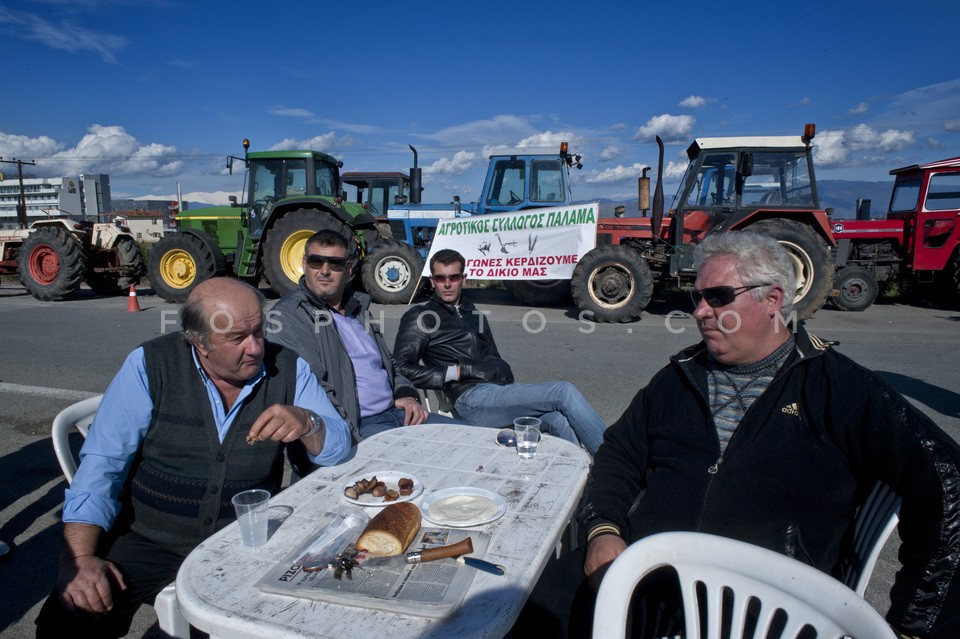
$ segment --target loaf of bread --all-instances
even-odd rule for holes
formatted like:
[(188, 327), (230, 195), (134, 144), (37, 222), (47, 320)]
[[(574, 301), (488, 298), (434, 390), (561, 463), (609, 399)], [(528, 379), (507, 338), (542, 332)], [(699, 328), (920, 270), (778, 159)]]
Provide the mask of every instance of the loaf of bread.
[(357, 540), (355, 545), (358, 550), (366, 551), (372, 556), (385, 556), (398, 555), (404, 552), (413, 540), (420, 528), (421, 516), (420, 510), (415, 504), (407, 502), (388, 505), (370, 521)]

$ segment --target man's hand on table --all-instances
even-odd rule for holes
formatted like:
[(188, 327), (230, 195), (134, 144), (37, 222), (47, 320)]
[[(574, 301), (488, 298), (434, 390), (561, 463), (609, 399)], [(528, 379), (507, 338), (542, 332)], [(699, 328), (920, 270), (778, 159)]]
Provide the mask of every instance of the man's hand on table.
[(417, 425), (422, 423), (428, 418), (429, 412), (415, 399), (411, 397), (405, 397), (395, 400), (396, 408), (404, 409), (404, 426)]
[(57, 587), (62, 607), (69, 612), (84, 612), (94, 614), (106, 613), (113, 608), (112, 587), (115, 584), (125, 591), (126, 586), (121, 573), (114, 564), (94, 555), (87, 555), (78, 557), (61, 558)]
[(612, 534), (603, 534), (590, 541), (586, 550), (584, 564), (584, 570), (589, 584), (594, 591), (598, 590), (603, 576), (611, 563), (628, 547), (625, 542), (620, 536)]

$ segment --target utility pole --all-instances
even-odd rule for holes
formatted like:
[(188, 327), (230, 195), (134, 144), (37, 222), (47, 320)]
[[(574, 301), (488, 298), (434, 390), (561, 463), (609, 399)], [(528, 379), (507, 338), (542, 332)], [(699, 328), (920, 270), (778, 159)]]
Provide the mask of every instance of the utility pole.
[(17, 220), (19, 228), (24, 229), (28, 227), (25, 201), (25, 195), (23, 181), (23, 173), (22, 168), (24, 165), (35, 166), (35, 161), (27, 162), (15, 158), (11, 160), (5, 160), (0, 156), (0, 163), (16, 164), (18, 169), (19, 191), (19, 202), (17, 206)]

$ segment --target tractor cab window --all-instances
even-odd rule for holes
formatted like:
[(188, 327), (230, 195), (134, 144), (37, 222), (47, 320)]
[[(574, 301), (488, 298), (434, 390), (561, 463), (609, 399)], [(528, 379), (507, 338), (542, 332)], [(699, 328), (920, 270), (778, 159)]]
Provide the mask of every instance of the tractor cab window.
[(715, 153), (705, 155), (697, 173), (688, 172), (685, 179), (694, 181), (689, 186), (686, 202), (686, 207), (708, 207), (733, 206), (735, 194), (734, 189), (735, 184), (736, 158), (735, 153)]
[(333, 197), (339, 195), (336, 191), (336, 175), (333, 167), (329, 165), (317, 163), (316, 176), (316, 191), (318, 195)]
[(394, 180), (374, 180), (371, 184), (368, 196), (368, 212), (374, 215), (385, 216), (389, 207), (394, 205), (395, 197), (405, 195), (401, 189), (400, 185)]
[(937, 211), (956, 210), (960, 209), (960, 173), (942, 173), (932, 175), (929, 182), (924, 209), (930, 211)]
[(250, 234), (255, 235), (261, 231), (277, 200), (282, 197), (284, 192), (283, 173), (283, 160), (266, 160), (252, 162), (251, 179), (250, 212)]
[(562, 202), (564, 198), (562, 175), (562, 159), (554, 160), (536, 160), (532, 162), (531, 167), (530, 200), (540, 202)]
[(287, 162), (286, 183), (286, 197), (295, 197), (305, 195), (307, 191), (306, 170), (306, 164), (305, 160), (291, 160)]
[(511, 206), (523, 202), (525, 181), (525, 163), (521, 161), (500, 160), (494, 164), (488, 197), (486, 204), (493, 206)]
[(752, 152), (753, 161), (751, 174), (743, 178), (741, 197), (741, 206), (758, 206), (769, 207), (774, 206), (807, 207), (814, 206), (809, 169), (805, 153), (779, 152)]
[(890, 207), (890, 212), (912, 212), (917, 211), (921, 186), (921, 178), (897, 181), (894, 187)]

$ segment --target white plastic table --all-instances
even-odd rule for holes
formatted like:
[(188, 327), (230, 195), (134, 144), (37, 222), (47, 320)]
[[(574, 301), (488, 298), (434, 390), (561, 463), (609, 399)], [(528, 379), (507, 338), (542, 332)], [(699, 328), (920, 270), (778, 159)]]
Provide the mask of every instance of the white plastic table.
[[(390, 430), (360, 442), (354, 457), (337, 466), (319, 469), (271, 499), (271, 506), (293, 510), (263, 546), (253, 550), (242, 545), (236, 523), (208, 538), (189, 555), (178, 572), (176, 591), (181, 612), (192, 625), (216, 638), (313, 637), (361, 639), (365, 637), (399, 639), (406, 637), (503, 637), (513, 625), (573, 516), (586, 481), (590, 460), (583, 450), (563, 440), (545, 435), (534, 460), (521, 460), (514, 449), (495, 444), (496, 429), (450, 425), (423, 425)], [(506, 576), (497, 576), (478, 571), (459, 608), (444, 620), (259, 592), (254, 585), (270, 569), (295, 548), (314, 529), (321, 514), (343, 504), (342, 489), (355, 476), (379, 471), (402, 471), (419, 477), (425, 489), (414, 502), (418, 504), (433, 491), (456, 486), (482, 487), (502, 495), (508, 504), (504, 517), (475, 529), (492, 535), (484, 558), (506, 566)]]

